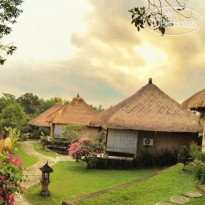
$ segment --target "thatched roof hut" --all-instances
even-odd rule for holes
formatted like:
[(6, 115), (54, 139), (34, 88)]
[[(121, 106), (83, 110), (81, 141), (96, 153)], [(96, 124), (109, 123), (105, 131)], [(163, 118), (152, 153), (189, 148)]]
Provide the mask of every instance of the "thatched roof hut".
[(50, 123), (57, 124), (65, 125), (66, 124), (72, 124), (85, 125), (89, 125), (90, 120), (97, 114), (97, 111), (95, 110), (83, 100), (84, 99), (78, 96), (74, 98), (73, 99), (69, 104), (68, 104), (63, 107), (54, 115), (51, 114), (51, 115), (47, 117), (47, 121)]
[(49, 127), (50, 125), (48, 121), (47, 122), (47, 117), (51, 115), (52, 114), (54, 114), (64, 106), (59, 102), (59, 103), (54, 104), (54, 105), (45, 111), (35, 118), (28, 122), (29, 125), (40, 126), (45, 127)]
[(200, 124), (203, 124), (203, 133), (202, 146), (202, 150), (205, 154), (205, 89), (204, 89), (200, 91), (189, 98), (182, 103), (181, 107), (183, 108), (199, 111), (201, 114), (200, 118), (204, 119), (203, 120), (203, 123)]
[(102, 113), (98, 115), (91, 121), (90, 125), (94, 126), (97, 125), (102, 125), (100, 126), (116, 129), (122, 129), (141, 130), (150, 131), (173, 132), (185, 132), (198, 133), (202, 129), (198, 122), (198, 117), (189, 111), (181, 108), (179, 103), (174, 100), (167, 95), (156, 86), (157, 85), (152, 84), (152, 79), (149, 79), (149, 83), (133, 95), (120, 103), (110, 108)]
[(181, 104), (181, 107), (184, 108), (193, 110), (202, 111), (205, 109), (205, 89), (204, 89), (200, 91), (195, 94), (186, 100)]

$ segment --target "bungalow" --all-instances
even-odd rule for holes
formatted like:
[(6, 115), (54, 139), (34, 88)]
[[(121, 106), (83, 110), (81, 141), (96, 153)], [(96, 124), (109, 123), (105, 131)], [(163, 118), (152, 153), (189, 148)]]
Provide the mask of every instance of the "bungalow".
[(95, 110), (89, 105), (78, 95), (77, 97), (73, 98), (73, 100), (68, 104), (62, 107), (61, 109), (47, 117), (47, 122), (52, 125), (51, 126), (51, 135), (55, 137), (56, 138), (60, 138), (63, 127), (65, 125), (73, 124), (74, 125), (84, 125), (85, 129), (80, 133), (82, 137), (87, 137), (92, 139), (96, 139), (100, 137), (99, 135), (100, 133), (98, 132), (99, 128), (97, 127), (90, 127), (89, 124), (92, 118), (96, 116), (98, 112)]
[(152, 84), (152, 79), (149, 79), (149, 83), (133, 95), (116, 105), (96, 116), (90, 123), (91, 126), (101, 126), (107, 130), (107, 149), (108, 153), (128, 154), (136, 156), (143, 148), (159, 152), (163, 150), (173, 151), (179, 149), (182, 145), (188, 146), (191, 141), (198, 141), (198, 134), (202, 129), (198, 122), (199, 121), (198, 117), (188, 110), (181, 108), (179, 103), (178, 103), (163, 92), (156, 85)]
[(35, 118), (28, 122), (29, 125), (44, 127), (50, 127), (49, 121), (48, 123), (47, 121), (47, 117), (61, 109), (63, 106), (60, 102), (55, 104), (54, 105), (45, 111)]
[(203, 130), (202, 147), (202, 152), (204, 152), (205, 154), (205, 89), (203, 89), (192, 96), (186, 100), (181, 104), (181, 107), (184, 108), (197, 111), (200, 113), (200, 124), (204, 125), (203, 126)]

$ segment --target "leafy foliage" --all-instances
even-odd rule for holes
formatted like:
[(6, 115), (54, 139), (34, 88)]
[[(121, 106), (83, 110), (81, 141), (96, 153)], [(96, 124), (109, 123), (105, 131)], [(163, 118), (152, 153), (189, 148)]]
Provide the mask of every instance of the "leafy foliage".
[(194, 160), (192, 163), (194, 176), (200, 181), (201, 181), (202, 184), (205, 184), (205, 163), (200, 160)]
[(81, 134), (82, 130), (86, 127), (83, 125), (78, 125), (70, 124), (68, 125), (63, 125), (62, 128), (63, 128), (61, 133), (61, 137), (67, 139), (69, 143), (75, 142), (81, 138)]
[(177, 163), (177, 150), (171, 151), (170, 151), (166, 149), (162, 149), (157, 151), (155, 150), (150, 150), (150, 151), (146, 149), (141, 149), (140, 153), (137, 157), (135, 161), (135, 167), (149, 167), (164, 166), (164, 167), (173, 165)]
[(201, 152), (200, 147), (196, 144), (193, 142), (192, 144), (191, 142), (190, 149), (191, 156), (192, 156), (194, 160), (191, 164), (193, 165), (193, 169), (194, 175), (197, 179), (201, 181), (202, 184), (205, 184), (205, 154)]
[(4, 129), (4, 127), (7, 127), (16, 128), (22, 131), (23, 132), (27, 132), (28, 130), (28, 124), (27, 126), (28, 117), (24, 111), (24, 109), (16, 102), (9, 104), (4, 108), (0, 114), (0, 129)]
[(201, 152), (200, 148), (196, 143), (192, 142), (190, 145), (190, 153), (193, 158), (194, 159), (199, 160), (205, 162), (205, 154)]
[(25, 175), (23, 173), (24, 168), (23, 167), (23, 163), (19, 161), (21, 160), (18, 158), (14, 159), (12, 154), (11, 153), (8, 157), (6, 154), (0, 154), (0, 200), (1, 204), (5, 204), (12, 205), (14, 204), (14, 195), (17, 191), (17, 193), (21, 193), (24, 192), (25, 188), (26, 187), (21, 187), (20, 183), (26, 179)]
[(41, 132), (40, 140), (42, 144), (43, 145), (47, 145), (51, 143), (53, 139), (53, 137), (47, 135), (46, 136), (44, 132)]
[(97, 107), (92, 105), (89, 105), (95, 110), (99, 112), (101, 112), (105, 110), (101, 104)]
[(25, 112), (28, 114), (34, 114), (39, 112), (40, 103), (39, 101), (39, 97), (36, 95), (31, 94), (33, 93), (25, 93), (25, 94), (18, 98), (17, 101), (22, 107), (24, 107)]
[[(131, 23), (134, 24), (138, 31), (142, 29), (144, 29), (145, 25), (149, 26), (149, 27), (153, 26), (154, 28), (152, 29), (156, 30), (160, 30), (158, 31), (163, 35), (165, 34), (167, 26), (168, 27), (173, 26), (173, 23), (170, 22), (169, 19), (165, 13), (164, 15), (163, 6), (169, 6), (173, 12), (177, 13), (182, 16), (186, 17), (180, 12), (185, 9), (186, 5), (186, 0), (180, 2), (178, 1), (175, 2), (176, 5), (172, 5), (173, 2), (170, 0), (147, 0), (148, 6), (146, 7), (136, 7), (128, 11), (131, 13), (131, 17), (132, 19)], [(175, 7), (177, 4), (177, 8)]]
[(12, 139), (11, 140), (11, 146), (9, 150), (10, 153), (15, 153), (16, 151), (16, 144), (19, 139), (20, 135), (20, 130), (16, 129), (18, 128), (5, 127), (5, 130), (10, 133), (9, 134), (8, 138)]
[(93, 165), (94, 160), (92, 159), (96, 159), (97, 155), (105, 153), (105, 146), (104, 142), (92, 141), (88, 139), (80, 139), (79, 141), (71, 144), (68, 150), (69, 154), (77, 161), (81, 160), (86, 162), (88, 168), (94, 167), (94, 163)]
[(177, 158), (178, 156), (178, 162), (182, 163), (184, 165), (183, 168), (183, 172), (184, 170), (185, 165), (186, 165), (191, 161), (191, 157), (187, 147), (186, 146), (182, 146), (180, 149)]
[[(20, 0), (1, 0), (0, 3), (0, 41), (1, 39), (0, 49), (7, 55), (12, 55), (13, 53), (16, 49), (16, 47), (10, 44), (11, 45), (6, 45), (2, 43), (3, 36), (10, 34), (12, 31), (11, 25), (15, 23), (16, 23), (16, 19), (20, 14), (22, 11), (19, 7), (22, 3), (24, 1)], [(0, 64), (5, 64), (3, 63), (7, 60), (2, 56), (0, 56)]]

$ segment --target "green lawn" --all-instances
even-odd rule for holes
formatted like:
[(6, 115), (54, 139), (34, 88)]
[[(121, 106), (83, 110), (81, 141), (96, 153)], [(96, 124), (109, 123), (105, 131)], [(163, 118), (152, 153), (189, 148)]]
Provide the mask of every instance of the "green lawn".
[(55, 173), (51, 173), (51, 184), (48, 186), (51, 192), (51, 196), (48, 198), (43, 198), (39, 196), (40, 185), (36, 185), (28, 190), (27, 199), (34, 205), (50, 205), (61, 204), (63, 200), (75, 197), (109, 188), (144, 176), (156, 171), (156, 169), (136, 170), (104, 170), (86, 169), (86, 165), (80, 161), (79, 163), (73, 162), (59, 162), (53, 166), (54, 172)]
[(18, 150), (17, 153), (13, 156), (15, 157), (19, 157), (20, 159), (20, 161), (22, 161), (24, 166), (28, 167), (38, 162), (38, 159), (36, 157), (26, 154), (23, 150), (20, 143), (16, 143), (18, 144), (16, 146)]
[[(79, 202), (78, 205), (113, 205), (117, 204), (128, 205), (152, 205), (158, 202), (169, 202), (170, 197), (176, 195), (183, 195), (187, 191), (198, 190), (197, 187), (198, 182), (195, 180), (191, 174), (191, 168), (186, 168), (190, 171), (182, 171), (182, 165), (178, 165), (165, 171), (159, 175), (154, 177), (147, 180), (131, 186), (127, 188), (111, 192), (111, 193), (94, 198)], [(205, 194), (202, 198), (196, 199), (191, 199), (187, 205), (200, 205), (205, 204)]]
[(41, 143), (37, 142), (34, 142), (33, 144), (34, 150), (40, 153), (41, 154), (46, 156), (56, 158), (54, 157), (60, 156), (58, 154), (54, 152), (47, 149), (43, 149)]

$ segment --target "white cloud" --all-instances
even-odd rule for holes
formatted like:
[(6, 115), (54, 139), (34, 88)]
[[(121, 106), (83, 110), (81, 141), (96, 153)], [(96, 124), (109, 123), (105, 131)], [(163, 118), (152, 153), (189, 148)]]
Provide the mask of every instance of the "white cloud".
[(57, 96), (71, 100), (78, 92), (88, 102), (96, 105), (103, 104), (103, 106), (108, 107), (131, 95), (143, 86), (148, 83), (148, 78), (152, 77), (154, 83), (169, 95), (179, 101), (183, 100), (204, 87), (205, 69), (204, 53), (205, 39), (205, 26), (199, 32), (183, 37), (164, 37), (154, 34), (147, 30), (137, 31), (135, 27), (130, 23), (131, 17), (127, 10), (137, 5), (137, 1), (111, 0), (27, 0), (24, 4), (24, 12), (18, 20), (18, 22), (14, 27), (14, 32), (7, 40), (14, 43), (18, 48), (17, 52), (9, 59), (4, 68), (0, 70), (1, 81), (0, 82), (0, 92), (10, 92), (17, 96), (22, 92), (32, 92), (42, 97), (52, 97)]

